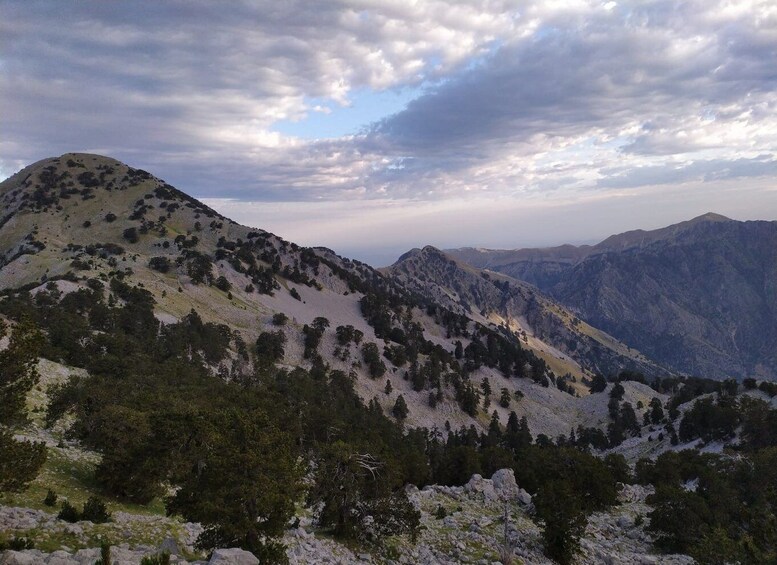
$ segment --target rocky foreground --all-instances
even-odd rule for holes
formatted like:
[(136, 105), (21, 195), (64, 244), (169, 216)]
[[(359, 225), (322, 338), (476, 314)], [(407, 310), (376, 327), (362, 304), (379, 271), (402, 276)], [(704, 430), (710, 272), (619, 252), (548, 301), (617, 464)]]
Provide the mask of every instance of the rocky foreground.
[[(382, 548), (357, 553), (317, 531), (308, 520), (302, 519), (299, 526), (288, 531), (284, 538), (290, 563), (357, 563), (436, 564), (475, 563), (485, 565), (510, 562), (532, 564), (553, 563), (543, 555), (539, 526), (532, 520), (532, 497), (517, 485), (512, 470), (502, 469), (489, 480), (475, 474), (463, 487), (430, 486), (420, 489), (408, 487), (409, 498), (422, 513), (420, 534), (415, 543), (405, 537), (389, 538)], [(206, 560), (198, 560), (192, 544), (201, 529), (195, 524), (180, 524), (166, 518), (135, 516), (118, 512), (112, 523), (99, 525), (86, 522), (70, 524), (40, 510), (8, 507), (0, 507), (0, 530), (13, 536), (26, 537), (43, 546), (42, 540), (62, 539), (63, 535), (69, 536), (75, 546), (124, 537), (125, 542), (111, 547), (112, 564), (119, 565), (140, 564), (142, 559), (169, 553), (171, 564), (194, 563), (248, 565), (259, 563), (258, 559), (248, 552), (237, 549), (218, 549)], [(694, 560), (684, 555), (658, 555), (652, 552), (650, 537), (645, 530), (649, 508), (644, 499), (651, 492), (642, 486), (624, 485), (620, 494), (621, 504), (607, 512), (594, 514), (589, 519), (577, 561), (582, 564), (691, 564)], [(100, 558), (100, 548), (78, 549), (64, 545), (59, 550), (48, 553), (34, 549), (3, 552), (0, 556), (0, 565), (91, 565)], [(155, 546), (131, 543), (141, 530), (163, 536), (163, 541)]]

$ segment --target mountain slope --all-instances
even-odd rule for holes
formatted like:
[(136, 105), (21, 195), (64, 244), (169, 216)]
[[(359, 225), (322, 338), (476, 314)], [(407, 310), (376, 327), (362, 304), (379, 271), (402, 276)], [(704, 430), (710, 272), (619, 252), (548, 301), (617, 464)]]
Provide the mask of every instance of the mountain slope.
[(437, 301), (454, 311), (505, 326), (522, 335), (525, 343), (542, 353), (549, 353), (547, 360), (558, 374), (569, 373), (578, 377), (590, 377), (596, 374), (613, 375), (624, 369), (639, 371), (650, 376), (667, 373), (635, 351), (602, 332), (582, 321), (559, 304), (545, 296), (532, 285), (492, 272), (480, 271), (457, 261), (431, 246), (415, 249), (403, 255), (388, 271), (409, 286)]
[[(0, 222), (0, 299), (27, 290), (44, 300), (59, 300), (62, 295), (97, 286), (110, 286), (109, 301), (122, 302), (121, 283), (149, 294), (155, 318), (165, 325), (180, 322), (194, 309), (204, 323), (223, 324), (231, 334), (231, 353), (212, 367), (214, 373), (232, 379), (251, 373), (256, 362), (256, 339), (270, 332), (283, 332), (285, 343), (279, 365), (309, 368), (319, 361), (352, 377), (357, 391), (365, 403), (372, 400), (388, 414), (401, 394), (409, 406), (408, 426), (440, 427), (470, 426), (485, 429), (494, 410), (504, 425), (511, 410), (528, 418), (532, 432), (554, 437), (582, 424), (602, 421), (603, 414), (591, 414), (579, 404), (585, 401), (547, 384), (573, 367), (568, 354), (534, 338), (523, 341), (491, 320), (462, 310), (452, 302), (427, 296), (409, 281), (386, 275), (356, 261), (345, 259), (324, 248), (302, 248), (262, 230), (238, 225), (152, 175), (104, 156), (70, 153), (33, 164), (0, 184), (0, 204), (5, 214)], [(479, 386), (488, 378), (493, 391), (487, 402)], [(497, 402), (503, 387), (512, 399), (505, 407)], [(469, 394), (477, 403), (464, 411), (462, 405)], [(369, 359), (364, 345), (374, 343), (375, 358)], [(351, 325), (353, 338), (342, 339), (338, 327), (347, 331)], [(462, 359), (454, 357), (457, 341), (462, 343)], [(386, 394), (386, 381), (391, 379), (392, 391)], [(276, 321), (281, 313), (288, 321)]]
[(751, 376), (774, 379), (777, 374), (777, 222), (737, 222), (715, 214), (707, 214), (695, 219), (655, 231), (635, 231), (613, 236), (594, 246), (498, 251), (466, 249), (448, 251), (451, 255), (478, 267), (485, 267), (534, 284), (589, 322), (659, 362), (681, 372), (718, 378)]

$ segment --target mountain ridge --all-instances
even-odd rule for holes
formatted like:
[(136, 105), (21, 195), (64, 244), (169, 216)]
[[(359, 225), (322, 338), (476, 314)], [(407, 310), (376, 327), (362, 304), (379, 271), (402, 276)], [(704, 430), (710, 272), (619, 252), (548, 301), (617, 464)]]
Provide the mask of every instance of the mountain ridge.
[[(512, 409), (528, 417), (532, 432), (557, 436), (580, 424), (596, 423), (600, 416), (584, 416), (567, 408), (578, 400), (554, 384), (569, 353), (554, 361), (556, 350), (543, 343), (528, 342), (496, 320), (443, 308), (407, 283), (324, 248), (303, 248), (258, 228), (242, 227), (149, 173), (97, 155), (72, 153), (36, 162), (0, 184), (0, 203), (8, 212), (0, 230), (0, 287), (5, 295), (17, 289), (46, 294), (49, 282), (63, 295), (88, 287), (92, 278), (102, 284), (117, 279), (150, 294), (156, 318), (167, 325), (185, 319), (193, 308), (205, 323), (225, 324), (247, 344), (253, 344), (263, 333), (282, 332), (286, 343), (279, 365), (290, 369), (296, 366), (309, 367), (318, 354), (331, 368), (355, 375), (355, 387), (365, 404), (373, 400), (387, 413), (401, 393), (410, 408), (407, 425), (431, 427), (474, 425), (483, 430), (489, 423), (482, 408), (471, 415), (461, 410), (454, 383), (436, 384), (439, 376), (411, 379), (413, 363), (394, 356), (401, 346), (418, 358), (418, 371), (430, 363), (431, 356), (442, 356), (450, 369), (467, 361), (453, 359), (457, 339), (465, 347), (479, 340), (494, 340), (525, 361), (534, 364), (534, 381), (503, 374), (493, 361), (471, 361), (467, 370), (474, 394), (484, 377), (525, 399), (507, 408), (492, 404), (503, 423)], [(237, 375), (253, 366), (235, 353), (213, 369), (225, 375)], [(341, 344), (335, 330), (350, 327), (361, 333), (362, 344)], [(371, 376), (361, 349), (367, 343), (376, 344), (376, 377)], [(321, 317), (332, 327), (323, 328), (312, 353), (306, 332)], [(275, 314), (283, 314), (289, 321), (280, 327), (274, 323)], [(584, 396), (588, 391), (579, 380), (573, 392)], [(415, 335), (416, 345), (402, 343), (408, 335)], [(386, 380), (392, 380), (393, 393), (385, 394)], [(441, 399), (431, 407), (429, 397), (433, 392)], [(509, 374), (527, 369), (506, 365)], [(552, 360), (558, 375), (548, 365)]]
[(555, 349), (555, 358), (570, 362), (572, 366), (556, 363), (557, 370), (590, 379), (595, 374), (613, 375), (623, 370), (637, 371), (649, 376), (666, 375), (666, 371), (608, 335), (586, 324), (531, 285), (493, 272), (484, 272), (459, 261), (433, 246), (426, 246), (422, 249), (414, 249), (402, 255), (395, 264), (385, 270), (424, 294), (442, 302), (451, 309), (478, 316), (498, 324), (502, 324), (523, 335), (523, 339), (541, 351)]
[(717, 214), (709, 213), (688, 221), (648, 232), (636, 230), (612, 236), (593, 246), (564, 246), (540, 250), (488, 251), (448, 250), (452, 256), (533, 284), (593, 324), (659, 362), (683, 373), (725, 378), (730, 377), (777, 378), (777, 360), (771, 351), (777, 343), (777, 298), (773, 289), (777, 278), (777, 257), (773, 249), (777, 242), (777, 221), (736, 221)]

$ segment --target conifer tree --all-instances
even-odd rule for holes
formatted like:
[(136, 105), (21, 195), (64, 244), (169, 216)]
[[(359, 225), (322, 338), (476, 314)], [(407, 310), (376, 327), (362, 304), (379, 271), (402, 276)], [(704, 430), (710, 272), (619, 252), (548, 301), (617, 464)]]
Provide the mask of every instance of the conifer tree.
[(401, 421), (405, 419), (409, 412), (406, 402), (402, 395), (399, 395), (397, 398), (393, 408), (392, 409), (392, 413), (397, 419)]
[[(45, 444), (37, 442), (19, 441), (14, 438), (11, 426), (17, 425), (26, 421), (25, 399), (27, 394), (38, 381), (37, 360), (44, 338), (30, 320), (22, 319), (13, 330), (8, 347), (0, 353), (0, 492), (22, 491), (35, 477), (46, 458)], [(0, 338), (5, 335), (6, 329), (0, 320)]]

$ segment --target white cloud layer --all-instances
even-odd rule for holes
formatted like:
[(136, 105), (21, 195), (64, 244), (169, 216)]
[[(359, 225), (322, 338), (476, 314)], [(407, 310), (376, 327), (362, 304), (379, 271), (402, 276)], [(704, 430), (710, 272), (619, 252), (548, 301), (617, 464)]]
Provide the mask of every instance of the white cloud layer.
[[(198, 196), (263, 202), (281, 216), (286, 202), (312, 222), (312, 203), (346, 225), (320, 220), (320, 233), (349, 232), (348, 210), (371, 209), (374, 222), (416, 217), (423, 226), (454, 208), (497, 211), (539, 205), (557, 207), (621, 199), (624, 192), (651, 194), (682, 207), (683, 195), (704, 186), (711, 206), (737, 187), (768, 186), (777, 179), (777, 7), (772, 0), (733, 1), (717, 0), (607, 2), (590, 0), (516, 2), (483, 0), (292, 2), (0, 2), (0, 175), (6, 175), (33, 160), (71, 150), (106, 153), (141, 167)], [(411, 88), (422, 93), (404, 109), (347, 137), (298, 138), (279, 133), (275, 125), (352, 104), (358, 92)], [(751, 218), (767, 209), (754, 198)], [(416, 227), (415, 246), (431, 233)], [(430, 210), (421, 218), (410, 209)]]

